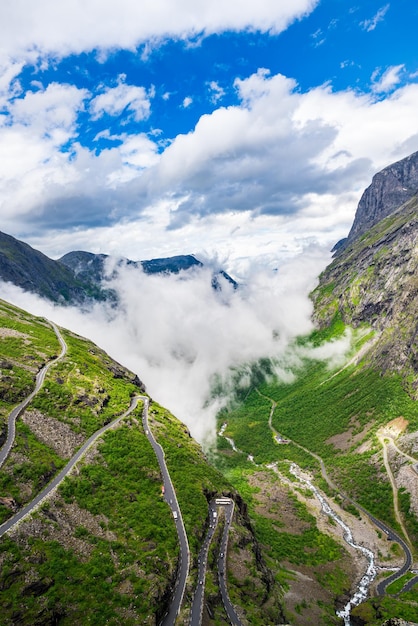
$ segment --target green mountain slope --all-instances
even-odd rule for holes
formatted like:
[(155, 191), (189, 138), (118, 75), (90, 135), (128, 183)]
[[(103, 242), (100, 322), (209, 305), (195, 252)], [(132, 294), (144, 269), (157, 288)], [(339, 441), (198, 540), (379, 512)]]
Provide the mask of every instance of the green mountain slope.
[[(369, 590), (370, 599), (351, 609), (352, 623), (381, 625), (385, 618), (398, 617), (418, 622), (418, 580), (412, 571), (388, 587), (383, 597), (377, 597), (378, 585), (387, 575), (385, 568), (400, 568), (405, 558), (401, 543), (390, 541), (366, 512), (386, 524), (390, 538), (396, 532), (409, 548), (415, 567), (418, 557), (418, 410), (417, 406), (418, 374), (418, 196), (415, 196), (337, 252), (336, 258), (322, 274), (312, 297), (317, 328), (310, 337), (300, 338), (286, 356), (278, 362), (263, 361), (252, 367), (250, 384), (243, 388), (238, 371), (236, 399), (219, 415), (218, 424), (221, 433), (214, 462), (240, 491), (247, 494), (251, 518), (272, 562), (285, 564), (289, 571), (284, 577), (286, 610), (291, 624), (342, 624), (335, 612), (353, 595), (364, 568), (332, 522), (325, 523), (317, 501), (293, 472), (312, 481), (326, 496), (331, 507), (348, 526), (359, 544), (369, 546), (376, 558), (377, 575)], [(332, 345), (344, 337), (351, 347), (337, 365), (319, 356), (332, 352)], [(416, 583), (409, 591), (402, 591), (407, 579), (414, 579)], [(280, 372), (286, 372), (286, 383), (281, 380)], [(248, 367), (242, 379), (248, 379)]]
[(410, 392), (416, 397), (418, 389), (418, 196), (415, 196), (356, 240), (352, 241), (321, 275), (319, 285), (312, 295), (315, 307), (315, 320), (321, 328), (329, 326), (338, 315), (347, 324), (357, 327), (362, 324), (370, 325), (380, 337), (368, 356), (381, 371), (401, 371)]
[[(358, 359), (347, 358), (346, 366), (330, 370), (325, 362), (302, 356), (293, 383), (284, 383), (275, 377), (272, 362), (267, 382), (255, 371), (251, 387), (240, 391), (241, 397), (219, 416), (218, 427), (225, 427), (219, 440), (215, 462), (237, 489), (246, 494), (251, 518), (260, 541), (267, 546), (269, 560), (286, 566), (288, 575), (282, 573), (285, 588), (284, 605), (291, 624), (341, 624), (335, 613), (353, 594), (365, 565), (359, 569), (359, 558), (343, 541), (337, 526), (320, 511), (319, 503), (290, 472), (295, 463), (325, 494), (331, 507), (348, 526), (359, 544), (369, 546), (375, 552), (378, 568), (400, 567), (405, 557), (397, 543), (388, 542), (385, 536), (359, 507), (361, 506), (393, 529), (410, 544), (414, 557), (418, 540), (417, 477), (414, 468), (418, 463), (418, 413), (416, 403), (405, 391), (401, 375), (395, 373), (382, 375), (380, 370), (361, 357), (364, 347), (364, 333), (354, 334), (351, 357), (357, 355)], [(381, 624), (378, 608), (392, 603), (392, 612), (386, 608), (382, 616), (398, 616), (417, 621), (418, 584), (414, 590), (395, 599), (374, 599), (371, 614), (377, 620), (363, 623)], [(378, 569), (378, 575), (370, 591), (375, 596), (377, 583), (385, 577), (384, 570)], [(295, 345), (295, 353), (305, 354), (308, 343), (304, 342), (303, 351)], [(385, 447), (389, 458), (389, 472), (385, 467), (384, 456)], [(317, 333), (310, 339), (319, 345)], [(390, 473), (397, 484), (394, 492)], [(393, 507), (396, 499), (400, 517)], [(233, 441), (236, 452), (225, 437)]]
[[(61, 485), (38, 509), (0, 539), (1, 624), (156, 624), (166, 612), (176, 580), (179, 551), (174, 519), (162, 493), (162, 479), (158, 463), (142, 426), (142, 403), (118, 425), (100, 437)], [(50, 367), (43, 386), (17, 421), (15, 443), (0, 471), (0, 523), (4, 522), (34, 498), (92, 433), (126, 411), (133, 395), (144, 395), (144, 386), (138, 378), (89, 341), (60, 329), (68, 348), (66, 355)], [(208, 502), (219, 493), (234, 497), (237, 506), (230, 538), (231, 555), (245, 546), (246, 561), (239, 564), (239, 578), (234, 563), (228, 566), (228, 586), (233, 597), (240, 598), (240, 609), (255, 624), (282, 624), (281, 587), (266, 564), (251, 525), (245, 503), (232, 486), (208, 461), (185, 427), (164, 408), (151, 400), (148, 423), (163, 448), (189, 538), (191, 566), (180, 623), (188, 623), (189, 611), (197, 581), (197, 557), (209, 523)], [(33, 389), (37, 370), (61, 351), (57, 338), (50, 324), (0, 300), (0, 417), (5, 435), (5, 421), (12, 408)], [(207, 579), (207, 601), (212, 617), (223, 622), (226, 617), (219, 592), (216, 549), (221, 538), (218, 533), (212, 548)]]

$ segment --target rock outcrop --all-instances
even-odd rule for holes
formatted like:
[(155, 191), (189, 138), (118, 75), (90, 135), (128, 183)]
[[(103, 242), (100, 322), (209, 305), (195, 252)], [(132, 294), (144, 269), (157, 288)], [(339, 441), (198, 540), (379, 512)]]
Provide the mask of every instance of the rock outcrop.
[(411, 155), (385, 168), (374, 176), (371, 184), (364, 192), (360, 200), (352, 227), (347, 238), (340, 247), (336, 247), (336, 252), (342, 251), (348, 244), (357, 239), (371, 228), (398, 208), (418, 193), (418, 151)]
[(312, 295), (315, 308), (314, 319), (319, 327), (326, 327), (338, 314), (345, 323), (355, 327), (366, 324), (372, 327), (381, 335), (371, 354), (372, 361), (383, 371), (398, 371), (404, 375), (414, 396), (418, 395), (418, 194), (373, 226), (363, 236), (348, 243), (321, 275), (319, 285)]

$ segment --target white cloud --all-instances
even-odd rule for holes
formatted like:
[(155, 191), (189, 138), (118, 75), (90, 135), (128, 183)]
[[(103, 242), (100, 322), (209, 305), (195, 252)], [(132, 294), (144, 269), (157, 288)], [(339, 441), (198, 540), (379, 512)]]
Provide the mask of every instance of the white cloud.
[(143, 134), (137, 134), (135, 135), (120, 136), (123, 138), (123, 142), (120, 148), (120, 152), (123, 163), (142, 169), (150, 167), (156, 164), (159, 159), (157, 152), (157, 146), (155, 142), (149, 139), (147, 135)]
[(183, 227), (193, 215), (203, 217), (217, 213), (250, 211), (256, 219), (260, 214), (295, 216), (309, 206), (313, 195), (333, 194), (337, 205), (340, 193), (360, 192), (369, 182), (373, 171), (391, 162), (397, 147), (418, 131), (415, 105), (418, 94), (418, 86), (410, 85), (383, 102), (352, 91), (334, 93), (328, 85), (303, 93), (297, 91), (295, 82), (280, 75), (270, 76), (264, 69), (244, 80), (235, 81), (243, 104), (217, 109), (212, 114), (202, 116), (192, 132), (177, 137), (163, 153), (159, 162), (138, 184), (147, 185), (148, 197), (158, 193), (174, 199), (171, 221), (173, 227)]
[(8, 115), (0, 130), (0, 206), (3, 219), (31, 213), (39, 213), (39, 205), (43, 202), (46, 187), (55, 185), (62, 189), (68, 184), (71, 167), (68, 162), (68, 156), (60, 152), (63, 145), (73, 136), (78, 112), (83, 108), (88, 92), (69, 85), (51, 83), (46, 90), (28, 91), (23, 98), (12, 99), (8, 104)]
[(208, 85), (209, 89), (211, 93), (211, 101), (215, 104), (224, 97), (225, 93), (225, 90), (215, 81), (211, 81)]
[(389, 3), (379, 9), (375, 15), (371, 18), (363, 21), (360, 24), (361, 27), (368, 32), (373, 31), (381, 21), (383, 21), (386, 14), (390, 7)]
[(105, 114), (116, 116), (120, 115), (126, 111), (130, 113), (134, 120), (138, 122), (147, 118), (150, 114), (150, 95), (144, 87), (125, 84), (124, 78), (120, 76), (116, 87), (108, 87), (104, 88), (103, 92), (91, 100), (90, 107), (93, 119), (97, 119)]
[(214, 437), (215, 416), (220, 402), (209, 402), (213, 376), (218, 375), (227, 382), (230, 369), (263, 357), (283, 357), (296, 334), (308, 333), (312, 327), (311, 317), (312, 305), (307, 296), (316, 283), (316, 277), (328, 258), (321, 249), (305, 250), (304, 258), (296, 258), (273, 272), (253, 264), (242, 289), (235, 291), (225, 281), (223, 293), (215, 292), (211, 286), (211, 269), (205, 269), (179, 276), (148, 276), (129, 267), (123, 268), (113, 286), (117, 289), (122, 305), (119, 311), (105, 309), (102, 305), (98, 305), (88, 315), (67, 307), (59, 308), (7, 284), (1, 284), (2, 297), (38, 315), (43, 315), (63, 326), (90, 338), (120, 362), (129, 367), (144, 381), (151, 396), (167, 407), (189, 427), (194, 437), (201, 441)]
[(132, 49), (142, 42), (150, 44), (153, 40), (174, 37), (185, 39), (193, 35), (218, 33), (228, 30), (255, 30), (281, 32), (293, 21), (312, 11), (319, 0), (260, 0), (256, 3), (233, 0), (222, 4), (217, 0), (144, 0), (140, 2), (133, 0), (85, 0), (81, 3), (70, 0), (37, 0), (36, 7), (28, 4), (26, 0), (15, 0), (11, 3), (0, 3), (1, 45), (2, 54), (17, 58), (40, 54), (51, 54), (61, 56), (95, 49), (105, 51), (117, 48)]
[(60, 131), (63, 136), (57, 138), (57, 145), (64, 143), (73, 133), (78, 112), (83, 108), (83, 103), (89, 94), (87, 90), (77, 88), (69, 84), (50, 83), (45, 90), (27, 91), (23, 98), (17, 98), (12, 101), (9, 109), (14, 125), (19, 125), (30, 127), (32, 132), (38, 135), (50, 135), (55, 131)]
[[(11, 125), (0, 127), (0, 203), (3, 230), (37, 244), (43, 251), (58, 256), (68, 249), (93, 247), (100, 239), (103, 253), (119, 243), (121, 255), (140, 241), (148, 257), (180, 253), (206, 250), (211, 253), (218, 245), (221, 253), (239, 260), (245, 249), (255, 251), (254, 240), (272, 256), (282, 256), (298, 250), (309, 240), (332, 244), (348, 232), (360, 194), (370, 182), (372, 174), (388, 164), (418, 149), (418, 123), (416, 115), (418, 85), (412, 84), (396, 90), (385, 101), (351, 91), (333, 92), (328, 84), (302, 94), (294, 81), (281, 75), (271, 75), (265, 69), (235, 83), (241, 105), (217, 108), (212, 114), (202, 116), (193, 130), (177, 137), (165, 148), (156, 136), (122, 134), (112, 137), (116, 144), (97, 154), (77, 144), (75, 125), (77, 111), (87, 104), (91, 94), (67, 85), (53, 85), (44, 91), (32, 92), (10, 103)], [(61, 152), (62, 141), (73, 140), (71, 153)], [(44, 230), (41, 240), (36, 227)], [(146, 256), (137, 251), (135, 258)], [(93, 237), (93, 228), (101, 228)], [(18, 221), (26, 214), (27, 222)], [(118, 230), (119, 239), (112, 236)]]
[(9, 99), (21, 94), (21, 88), (20, 83), (17, 79), (23, 67), (23, 63), (9, 60), (3, 63), (0, 63), (0, 108), (6, 107)]
[(318, 28), (315, 32), (311, 34), (311, 38), (313, 39), (313, 43), (314, 47), (318, 47), (324, 44), (326, 40), (326, 38), (321, 28)]
[(183, 108), (187, 108), (190, 107), (193, 102), (193, 100), (191, 97), (187, 96), (183, 99), (182, 106)]
[(381, 75), (380, 67), (375, 71), (372, 76), (372, 88), (373, 92), (378, 93), (387, 93), (393, 90), (401, 81), (401, 74), (405, 69), (404, 63), (399, 65), (388, 67)]

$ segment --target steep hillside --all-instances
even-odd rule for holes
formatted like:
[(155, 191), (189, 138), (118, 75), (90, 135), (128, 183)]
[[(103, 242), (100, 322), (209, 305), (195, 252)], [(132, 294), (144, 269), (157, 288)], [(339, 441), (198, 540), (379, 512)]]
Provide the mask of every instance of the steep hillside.
[[(179, 565), (179, 547), (175, 521), (163, 493), (161, 471), (142, 421), (143, 401), (138, 406), (94, 442), (67, 477), (34, 511), (0, 538), (1, 624), (61, 624), (66, 625), (105, 624), (154, 624), (160, 622), (170, 603)], [(49, 368), (43, 385), (17, 419), (14, 445), (0, 469), (0, 524), (9, 520), (47, 486), (89, 437), (127, 411), (133, 396), (146, 397), (143, 384), (138, 378), (89, 341), (61, 329), (67, 348), (65, 354)], [(198, 554), (209, 524), (208, 503), (215, 495), (226, 494), (235, 498), (236, 506), (230, 540), (230, 553), (246, 547), (246, 561), (239, 565), (240, 579), (233, 563), (228, 564), (228, 587), (232, 596), (240, 598), (239, 611), (254, 624), (283, 624), (280, 585), (264, 561), (261, 547), (254, 534), (245, 504), (232, 486), (208, 461), (185, 427), (165, 409), (150, 400), (149, 426), (163, 448), (189, 540), (190, 568), (179, 624), (188, 624), (190, 607), (197, 583)], [(6, 432), (5, 421), (14, 406), (31, 392), (40, 368), (59, 354), (61, 349), (51, 323), (0, 301), (0, 415), (4, 440)], [(221, 543), (219, 533), (213, 542), (208, 572), (206, 609), (218, 620), (225, 621), (225, 613), (220, 595), (216, 551)]]
[(391, 164), (374, 176), (371, 184), (364, 192), (360, 200), (352, 227), (346, 240), (340, 243), (342, 249), (368, 231), (375, 225), (393, 212), (418, 193), (418, 151), (395, 163)]
[(71, 302), (79, 304), (92, 297), (98, 299), (103, 297), (98, 287), (86, 282), (77, 279), (72, 271), (63, 265), (49, 258), (45, 255), (26, 244), (0, 231), (0, 279), (6, 282), (10, 282), (27, 291), (33, 292), (53, 301), (62, 303)]
[(312, 295), (315, 308), (314, 319), (322, 329), (339, 317), (346, 323), (356, 327), (363, 324), (370, 325), (380, 337), (369, 354), (371, 361), (383, 371), (396, 371), (401, 372), (411, 393), (417, 397), (418, 387), (418, 195), (414, 197), (349, 244), (321, 275), (319, 285)]

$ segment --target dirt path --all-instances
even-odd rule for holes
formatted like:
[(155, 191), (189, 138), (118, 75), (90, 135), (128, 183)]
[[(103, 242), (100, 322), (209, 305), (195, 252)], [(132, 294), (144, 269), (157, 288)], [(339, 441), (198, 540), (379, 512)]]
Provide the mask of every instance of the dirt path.
[(284, 439), (290, 442), (297, 447), (301, 449), (311, 456), (317, 460), (320, 466), (322, 476), (329, 486), (329, 487), (335, 491), (338, 491), (338, 487), (331, 479), (328, 474), (324, 463), (321, 457), (320, 457), (308, 449), (294, 441), (289, 439), (278, 432), (274, 428), (272, 424), (272, 418), (275, 410), (278, 404), (271, 398), (262, 393), (257, 389), (254, 390), (262, 397), (268, 400), (272, 404), (268, 421), (269, 428), (273, 434), (274, 439), (277, 440), (277, 438)]
[[(385, 469), (391, 484), (393, 495), (393, 505), (395, 517), (401, 528), (404, 536), (411, 550), (413, 550), (413, 546), (408, 534), (407, 530), (404, 524), (403, 519), (399, 510), (398, 493), (397, 485), (389, 463), (387, 451), (387, 443), (394, 445), (393, 441), (391, 438), (384, 435), (378, 435), (378, 440), (382, 446), (383, 454), (383, 458)], [(411, 459), (407, 454), (403, 455)], [(394, 447), (398, 450), (397, 446)]]

